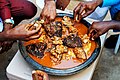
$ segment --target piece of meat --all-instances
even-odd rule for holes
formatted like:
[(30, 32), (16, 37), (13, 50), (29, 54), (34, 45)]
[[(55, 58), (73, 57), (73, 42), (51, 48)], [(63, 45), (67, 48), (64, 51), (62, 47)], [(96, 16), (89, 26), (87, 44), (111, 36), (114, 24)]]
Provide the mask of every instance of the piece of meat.
[(67, 46), (71, 48), (80, 47), (82, 47), (82, 42), (80, 38), (81, 37), (79, 37), (74, 34), (72, 34), (70, 35), (65, 38), (64, 37), (63, 44), (63, 45)]
[(78, 59), (82, 59), (86, 60), (87, 59), (87, 55), (83, 48), (74, 48), (74, 50), (73, 50), (75, 54)]
[(60, 22), (55, 21), (57, 22), (52, 22), (49, 24), (44, 24), (44, 27), (46, 31), (50, 37), (54, 36), (61, 37), (62, 35), (62, 23)]
[(27, 46), (26, 45), (26, 50), (27, 52), (32, 54), (38, 57), (42, 58), (44, 56), (44, 52), (47, 46), (47, 44), (45, 43), (39, 42), (41, 43), (31, 44)]

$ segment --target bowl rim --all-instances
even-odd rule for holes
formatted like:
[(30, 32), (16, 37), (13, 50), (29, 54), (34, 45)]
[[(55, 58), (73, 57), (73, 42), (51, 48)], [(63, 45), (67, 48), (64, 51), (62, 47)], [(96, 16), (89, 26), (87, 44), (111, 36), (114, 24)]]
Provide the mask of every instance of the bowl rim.
[[(71, 68), (63, 69), (51, 68), (44, 66), (42, 66), (42, 65), (38, 63), (30, 57), (26, 51), (26, 48), (23, 46), (22, 41), (18, 41), (18, 43), (19, 49), (22, 55), (26, 61), (30, 64), (31, 64), (31, 65), (34, 69), (38, 69), (44, 71), (49, 74), (51, 75), (62, 76), (71, 75), (79, 72), (83, 70), (88, 67), (95, 61), (99, 54), (100, 53), (101, 45), (100, 37), (99, 37), (95, 40), (99, 46), (95, 49), (91, 56), (83, 63), (77, 66)], [(68, 17), (73, 18), (73, 15), (72, 14), (64, 13), (57, 13), (58, 18), (59, 17), (68, 16)], [(89, 28), (90, 27), (90, 23), (83, 19), (81, 21), (85, 26)], [(36, 20), (38, 19), (37, 17)]]

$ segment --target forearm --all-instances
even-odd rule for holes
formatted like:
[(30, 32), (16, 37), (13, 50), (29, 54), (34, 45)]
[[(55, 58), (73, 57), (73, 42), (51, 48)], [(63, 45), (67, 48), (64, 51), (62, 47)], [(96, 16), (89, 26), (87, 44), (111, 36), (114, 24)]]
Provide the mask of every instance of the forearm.
[(116, 21), (112, 20), (111, 22), (111, 26), (112, 25), (110, 29), (115, 29), (120, 30), (120, 21)]
[(50, 1), (55, 1), (53, 0), (44, 0), (45, 4)]
[(13, 25), (13, 24), (4, 23), (4, 31), (6, 31), (10, 29), (12, 29)]
[(100, 25), (104, 24), (103, 27), (107, 27), (108, 31), (110, 29), (115, 29), (120, 30), (120, 21), (110, 20), (112, 21), (102, 21), (104, 22)]
[(4, 32), (0, 32), (0, 41), (6, 41), (7, 39), (5, 33), (6, 35), (5, 30)]
[(102, 4), (103, 0), (93, 0), (96, 4), (96, 6), (98, 6)]
[(65, 9), (68, 5), (70, 2), (70, 0), (56, 0), (56, 8), (58, 9), (65, 10)]
[(14, 35), (14, 31), (10, 32), (10, 28), (9, 30), (5, 30), (2, 32), (0, 32), (0, 41), (11, 41), (15, 39)]

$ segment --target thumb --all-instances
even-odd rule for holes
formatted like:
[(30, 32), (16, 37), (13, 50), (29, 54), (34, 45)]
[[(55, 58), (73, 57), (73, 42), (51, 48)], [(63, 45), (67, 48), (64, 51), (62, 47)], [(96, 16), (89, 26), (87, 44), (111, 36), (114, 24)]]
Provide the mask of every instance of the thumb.
[(94, 35), (93, 36), (91, 39), (92, 40), (94, 40), (99, 37), (99, 34), (97, 33)]

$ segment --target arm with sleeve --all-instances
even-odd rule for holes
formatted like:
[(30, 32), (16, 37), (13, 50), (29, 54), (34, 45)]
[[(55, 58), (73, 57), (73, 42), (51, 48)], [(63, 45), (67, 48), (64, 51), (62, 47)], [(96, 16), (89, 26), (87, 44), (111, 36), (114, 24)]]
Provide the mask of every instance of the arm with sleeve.
[(103, 0), (103, 2), (101, 6), (101, 7), (105, 7), (110, 6), (111, 7), (110, 10), (111, 16), (113, 19), (115, 15), (119, 10), (120, 12), (120, 0)]
[(112, 6), (115, 5), (120, 4), (120, 0), (103, 0), (102, 7)]

